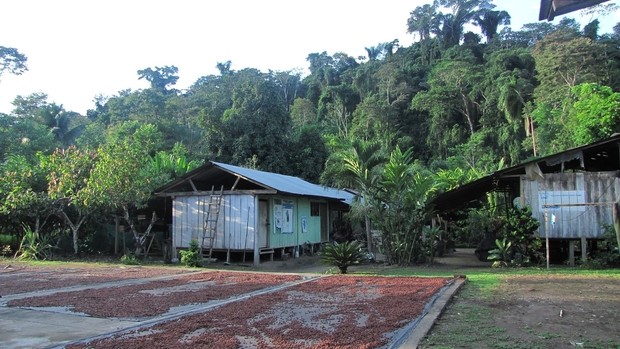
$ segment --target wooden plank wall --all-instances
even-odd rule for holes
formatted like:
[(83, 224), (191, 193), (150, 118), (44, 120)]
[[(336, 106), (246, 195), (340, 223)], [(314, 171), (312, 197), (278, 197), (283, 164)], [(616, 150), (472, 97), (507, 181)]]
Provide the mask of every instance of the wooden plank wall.
[[(522, 176), (521, 181), (521, 199), (524, 204), (531, 207), (535, 218), (540, 221), (539, 235), (545, 238), (547, 226), (550, 238), (572, 239), (584, 238), (601, 238), (605, 225), (612, 224), (612, 209), (609, 203), (617, 201), (620, 190), (620, 181), (616, 176), (615, 172), (586, 172), (582, 173), (567, 173), (545, 174), (543, 180), (531, 181)], [(545, 212), (550, 218), (549, 224), (545, 224)], [(555, 216), (555, 224), (551, 224), (551, 216)], [(555, 204), (555, 206), (545, 207), (545, 205)]]
[[(253, 250), (255, 231), (255, 221), (256, 207), (253, 195), (223, 195), (217, 226), (217, 233), (214, 243), (213, 249), (225, 249), (240, 250), (244, 249)], [(176, 197), (173, 202), (173, 222), (172, 226), (173, 240), (173, 250), (180, 248), (187, 248), (191, 239), (196, 239), (200, 242), (202, 241), (204, 222), (206, 218), (207, 205), (210, 196), (206, 196), (194, 196)]]

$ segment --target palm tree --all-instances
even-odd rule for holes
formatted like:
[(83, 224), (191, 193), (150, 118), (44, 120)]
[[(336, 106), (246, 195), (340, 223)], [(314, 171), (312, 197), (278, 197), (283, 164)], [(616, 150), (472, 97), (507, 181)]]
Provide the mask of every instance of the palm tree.
[(357, 202), (362, 210), (364, 215), (367, 244), (368, 252), (373, 253), (370, 217), (370, 202), (381, 176), (381, 167), (386, 160), (380, 143), (355, 139), (351, 141), (346, 140), (340, 145), (340, 149), (332, 153), (326, 163), (325, 170), (321, 177), (321, 181), (326, 184), (343, 188), (350, 188), (355, 190), (359, 193)]
[(63, 106), (53, 103), (40, 107), (36, 112), (36, 121), (46, 126), (54, 136), (62, 145), (65, 148), (73, 144), (76, 138), (80, 135), (84, 128), (84, 125), (72, 126), (72, 122), (80, 114), (73, 112), (68, 112), (64, 110)]
[(381, 54), (383, 49), (380, 45), (378, 46), (365, 47), (366, 53), (367, 51), (369, 61), (376, 60)]
[(474, 19), (474, 24), (480, 27), (483, 34), (485, 35), (487, 43), (490, 43), (497, 34), (497, 30), (499, 25), (509, 25), (511, 17), (508, 12), (504, 11), (483, 10), (478, 17)]
[(436, 16), (441, 23), (440, 35), (443, 46), (447, 48), (458, 45), (462, 36), (464, 25), (471, 21), (482, 11), (488, 10), (494, 7), (489, 0), (435, 0), (436, 5), (451, 9), (452, 13), (444, 14), (440, 13)]

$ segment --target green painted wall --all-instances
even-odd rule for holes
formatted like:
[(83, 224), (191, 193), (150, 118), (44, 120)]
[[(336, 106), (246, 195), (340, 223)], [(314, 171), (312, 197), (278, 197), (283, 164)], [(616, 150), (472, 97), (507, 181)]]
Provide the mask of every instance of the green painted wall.
[[(311, 216), (311, 202), (326, 203), (326, 201), (316, 200), (312, 200), (302, 197), (293, 197), (277, 196), (275, 197), (269, 197), (269, 217), (270, 221), (269, 230), (269, 247), (274, 248), (290, 247), (301, 245), (306, 242), (313, 243), (321, 243), (320, 224), (320, 216)], [(286, 224), (282, 221), (279, 228), (276, 221), (277, 211), (276, 206), (284, 207), (288, 204), (292, 205), (292, 233), (284, 232)], [(302, 224), (305, 219), (307, 227), (306, 232), (303, 231)]]

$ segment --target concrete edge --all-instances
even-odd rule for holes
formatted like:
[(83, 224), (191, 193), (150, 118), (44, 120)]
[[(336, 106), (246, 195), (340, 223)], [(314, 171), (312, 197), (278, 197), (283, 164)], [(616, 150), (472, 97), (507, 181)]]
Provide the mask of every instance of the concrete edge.
[(417, 319), (413, 328), (409, 331), (407, 336), (401, 340), (399, 345), (395, 348), (412, 349), (418, 348), (419, 344), (428, 333), (433, 326), (438, 317), (441, 315), (453, 297), (467, 281), (466, 277), (458, 276), (447, 286), (437, 297), (429, 302), (430, 309), (421, 316), (421, 318)]

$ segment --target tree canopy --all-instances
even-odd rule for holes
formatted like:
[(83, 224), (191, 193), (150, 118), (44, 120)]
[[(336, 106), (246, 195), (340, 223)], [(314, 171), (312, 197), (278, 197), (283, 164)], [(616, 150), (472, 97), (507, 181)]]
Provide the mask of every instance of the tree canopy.
[[(407, 47), (395, 40), (367, 44), (365, 57), (354, 57), (342, 52), (313, 51), (307, 54), (308, 71), (262, 71), (252, 68), (236, 69), (231, 61), (217, 62), (218, 74), (202, 76), (184, 91), (173, 88), (179, 80), (179, 70), (174, 64), (138, 69), (136, 77), (150, 83), (145, 89), (121, 90), (116, 95), (97, 98), (92, 108), (84, 115), (65, 109), (62, 104), (50, 103), (43, 92), (15, 98), (13, 112), (0, 115), (0, 233), (16, 229), (15, 222), (41, 223), (49, 216), (62, 216), (66, 225), (73, 226), (76, 239), (84, 239), (78, 223), (92, 212), (123, 212), (128, 219), (149, 201), (152, 190), (200, 163), (213, 160), (301, 177), (316, 182), (353, 188), (370, 198), (362, 207), (364, 213), (363, 234), (370, 241), (370, 220), (402, 234), (423, 234), (421, 229), (401, 230), (400, 210), (418, 210), (417, 220), (406, 223), (419, 225), (428, 216), (422, 199), (498, 168), (496, 164), (513, 165), (531, 158), (600, 140), (620, 130), (619, 112), (620, 72), (620, 23), (612, 33), (601, 33), (597, 19), (582, 27), (574, 20), (564, 19), (556, 23), (543, 22), (526, 24), (521, 28), (510, 28), (510, 13), (497, 10), (490, 0), (439, 0), (412, 9), (403, 29), (416, 39)], [(25, 73), (27, 59), (18, 49), (0, 46), (0, 75)], [(381, 221), (380, 207), (388, 201), (394, 210)], [(394, 235), (393, 244), (407, 244), (413, 241)], [(394, 260), (408, 259), (408, 254), (395, 254)]]

